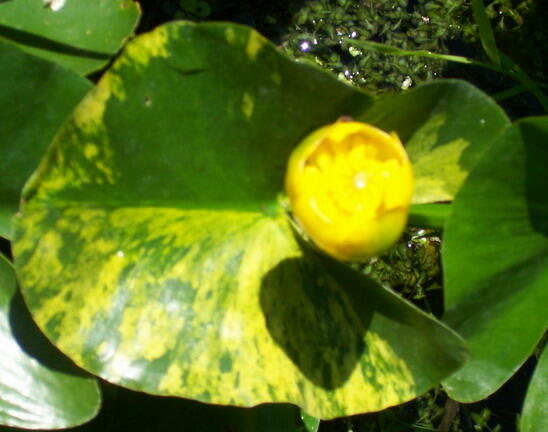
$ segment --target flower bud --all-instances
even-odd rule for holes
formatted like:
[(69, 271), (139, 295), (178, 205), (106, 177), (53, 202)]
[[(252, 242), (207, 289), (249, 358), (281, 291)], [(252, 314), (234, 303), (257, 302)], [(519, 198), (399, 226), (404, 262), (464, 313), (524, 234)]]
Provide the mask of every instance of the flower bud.
[(293, 216), (303, 230), (319, 248), (338, 259), (348, 261), (363, 260), (382, 253), (396, 242), (401, 235), (406, 223), (413, 190), (413, 176), (410, 162), (403, 146), (396, 133), (389, 134), (371, 125), (352, 121), (340, 121), (319, 129), (307, 136), (291, 154), (288, 165), (285, 182)]

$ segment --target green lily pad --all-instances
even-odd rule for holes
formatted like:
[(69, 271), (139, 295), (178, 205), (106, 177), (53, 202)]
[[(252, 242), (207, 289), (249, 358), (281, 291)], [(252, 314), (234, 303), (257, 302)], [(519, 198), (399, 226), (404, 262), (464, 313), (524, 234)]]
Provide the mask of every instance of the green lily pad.
[(510, 122), (501, 108), (489, 97), (468, 83), (455, 80), (439, 80), (419, 86), (414, 89), (380, 99), (373, 108), (364, 115), (363, 119), (387, 131), (396, 131), (405, 145), (413, 166), (415, 181), (414, 205), (443, 201), (451, 201), (475, 164), (489, 145)]
[(467, 357), (461, 339), (447, 327), (353, 270), (311, 251), (297, 239), (278, 200), (289, 152), (311, 131), (344, 115), (358, 116), (371, 106), (372, 98), (314, 67), (289, 60), (258, 34), (245, 27), (227, 24), (195, 24), (181, 22), (165, 25), (132, 41), (115, 64), (77, 108), (63, 128), (24, 194), (27, 201), (17, 222), (14, 251), (23, 293), (37, 323), (53, 342), (80, 366), (112, 382), (154, 394), (179, 396), (211, 403), (250, 406), (265, 402), (290, 402), (321, 419), (378, 410), (416, 397), (457, 369)]
[(93, 417), (97, 412), (100, 405), (100, 395), (96, 380), (79, 370), (65, 357), (54, 348), (35, 326), (16, 289), (15, 273), (7, 260), (0, 254), (0, 425), (31, 429), (53, 429), (69, 427), (83, 423)]
[(548, 116), (523, 120), (510, 127), (486, 152), (455, 199), (452, 212), (446, 227), (443, 251), (445, 290), (446, 322), (466, 339), (471, 351), (471, 360), (444, 384), (451, 397), (461, 402), (471, 402), (485, 398), (499, 388), (529, 356), (548, 325), (545, 308), (548, 301), (548, 202), (545, 186), (545, 170), (548, 163)]
[(548, 411), (548, 350), (544, 349), (529, 385), (520, 420), (520, 432), (534, 432), (548, 429), (548, 417), (546, 414)]
[(0, 2), (0, 37), (15, 43), (27, 52), (64, 66), (84, 75), (103, 67), (120, 48), (135, 29), (140, 15), (139, 3), (131, 0), (10, 0)]
[(0, 144), (0, 236), (10, 238), (11, 218), (18, 208), (23, 185), (38, 165), (55, 133), (72, 110), (91, 87), (91, 83), (74, 72), (28, 54), (14, 46), (0, 41), (0, 106), (4, 107), (0, 112), (0, 129), (3, 135)]

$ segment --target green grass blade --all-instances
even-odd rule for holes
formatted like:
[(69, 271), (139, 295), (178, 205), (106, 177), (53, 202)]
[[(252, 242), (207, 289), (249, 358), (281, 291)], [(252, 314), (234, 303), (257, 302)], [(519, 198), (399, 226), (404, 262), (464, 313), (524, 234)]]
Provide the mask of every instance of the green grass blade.
[(489, 59), (497, 66), (501, 66), (501, 56), (496, 44), (493, 31), (488, 18), (483, 0), (472, 0), (471, 3), (474, 19), (478, 26), (480, 39), (484, 50)]
[(520, 84), (505, 90), (499, 92), (492, 95), (492, 97), (495, 101), (499, 102), (503, 100), (505, 100), (523, 93), (528, 91), (528, 89), (522, 84)]
[(490, 64), (470, 59), (465, 57), (433, 53), (429, 51), (421, 50), (406, 50), (384, 44), (368, 41), (359, 41), (346, 38), (345, 41), (354, 46), (359, 48), (389, 55), (406, 56), (411, 56), (448, 61), (475, 66), (494, 71), (511, 77), (516, 80), (521, 82), (537, 99), (542, 106), (544, 110), (548, 112), (548, 99), (534, 80), (529, 77), (519, 66), (501, 52), (498, 53), (502, 58), (504, 64), (501, 68), (495, 64)]
[(548, 112), (548, 98), (537, 83), (516, 63), (511, 59), (503, 53), (500, 53), (502, 57), (503, 64), (512, 71), (512, 75), (516, 80), (520, 81), (527, 90), (534, 95), (542, 106), (545, 111)]
[(410, 56), (448, 61), (476, 66), (496, 71), (501, 73), (508, 74), (508, 72), (499, 67), (482, 62), (477, 61), (461, 56), (450, 55), (434, 53), (426, 50), (407, 50), (392, 46), (380, 43), (368, 41), (362, 41), (346, 38), (345, 41), (359, 48), (389, 55)]
[[(505, 90), (496, 93), (491, 96), (495, 101), (499, 102), (529, 91), (527, 87), (522, 84), (520, 84)], [(548, 89), (548, 86), (541, 83), (536, 83), (540, 88), (544, 88)]]

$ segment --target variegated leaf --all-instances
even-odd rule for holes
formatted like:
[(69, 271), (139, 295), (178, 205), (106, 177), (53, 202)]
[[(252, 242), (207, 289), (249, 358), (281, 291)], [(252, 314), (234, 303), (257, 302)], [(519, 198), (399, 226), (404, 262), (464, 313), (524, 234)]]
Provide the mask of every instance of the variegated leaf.
[(58, 137), (25, 194), (27, 201), (18, 220), (14, 248), (24, 295), (39, 325), (54, 342), (80, 366), (112, 382), (151, 393), (180, 396), (213, 403), (246, 406), (267, 402), (289, 402), (302, 406), (309, 414), (326, 418), (377, 410), (411, 399), (443, 379), (463, 363), (465, 355), (461, 339), (443, 325), (347, 267), (315, 254), (297, 240), (279, 200), (287, 157), (297, 143), (312, 130), (345, 114), (358, 115), (372, 105), (371, 97), (310, 66), (291, 62), (258, 34), (242, 26), (223, 24), (193, 24), (180, 22), (166, 25), (136, 39), (78, 108)]

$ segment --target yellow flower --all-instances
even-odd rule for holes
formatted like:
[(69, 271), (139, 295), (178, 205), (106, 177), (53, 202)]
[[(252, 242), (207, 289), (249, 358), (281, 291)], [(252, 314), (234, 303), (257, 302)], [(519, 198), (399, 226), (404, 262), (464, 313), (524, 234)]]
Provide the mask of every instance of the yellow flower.
[(352, 121), (340, 121), (319, 129), (306, 137), (290, 156), (285, 183), (293, 215), (304, 231), (322, 250), (339, 259), (349, 261), (365, 259), (382, 253), (397, 241), (405, 226), (413, 190), (413, 177), (410, 161), (396, 133), (389, 134), (371, 125)]

